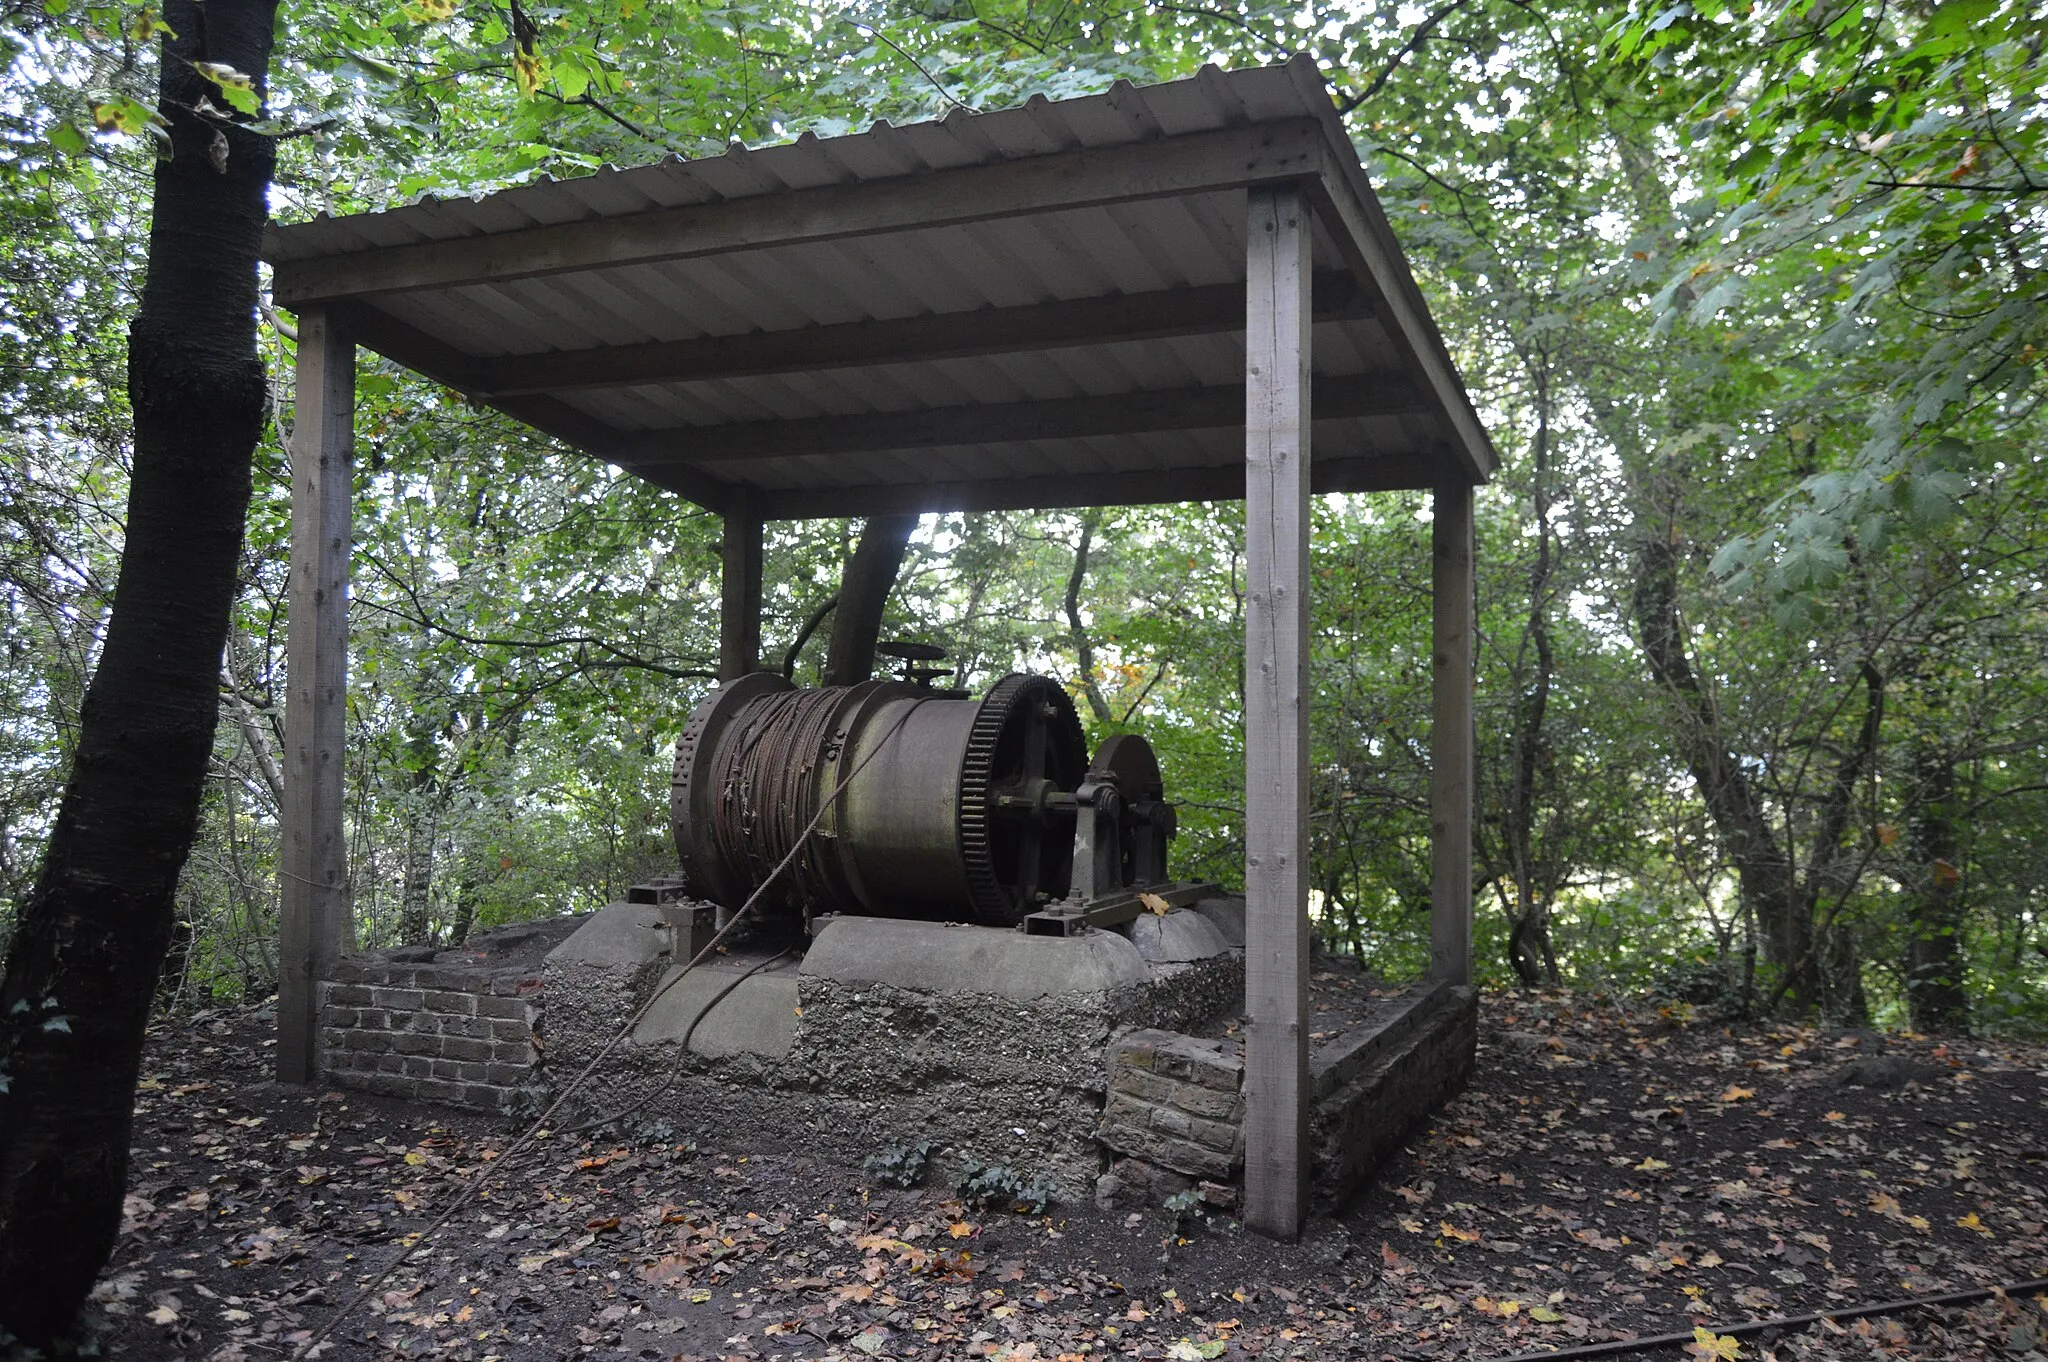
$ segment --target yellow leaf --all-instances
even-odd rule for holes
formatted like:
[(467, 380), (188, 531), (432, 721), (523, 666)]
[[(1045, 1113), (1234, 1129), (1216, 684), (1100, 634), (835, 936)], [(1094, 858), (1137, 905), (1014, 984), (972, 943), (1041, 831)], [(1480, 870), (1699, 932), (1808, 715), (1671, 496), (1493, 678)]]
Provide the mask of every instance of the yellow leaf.
[(1139, 896), (1141, 903), (1154, 914), (1164, 916), (1170, 911), (1171, 906), (1166, 899), (1156, 894), (1145, 892), (1141, 892)]
[(1545, 1305), (1538, 1305), (1531, 1308), (1530, 1315), (1532, 1319), (1542, 1323), (1558, 1323), (1564, 1320), (1565, 1316)]
[(138, 43), (144, 43), (158, 36), (175, 40), (178, 35), (156, 15), (150, 11), (144, 10), (136, 15), (128, 27), (129, 38)]
[(404, 1162), (409, 1165), (418, 1166), (426, 1163), (426, 1156), (419, 1151), (415, 1150), (408, 1152), (404, 1157)]
[(514, 78), (523, 97), (534, 99), (542, 85), (546, 83), (549, 73), (549, 64), (544, 56), (523, 51), (514, 51)]
[(1718, 1100), (1725, 1103), (1731, 1103), (1753, 1098), (1755, 1094), (1753, 1089), (1732, 1085), (1723, 1092)]
[(1740, 1343), (1734, 1336), (1718, 1336), (1709, 1329), (1697, 1326), (1694, 1331), (1694, 1343), (1688, 1346), (1695, 1356), (1702, 1358), (1721, 1359), (1725, 1362), (1732, 1362), (1740, 1356)]
[(1646, 1157), (1640, 1164), (1635, 1166), (1634, 1171), (1645, 1172), (1654, 1172), (1669, 1169), (1669, 1164), (1654, 1157)]
[(967, 1222), (961, 1221), (949, 1225), (949, 1233), (952, 1238), (959, 1239), (967, 1237), (974, 1233), (974, 1226)]
[(222, 88), (253, 89), (253, 78), (228, 64), (204, 61), (192, 62), (193, 70)]
[(1463, 1242), (1476, 1242), (1480, 1240), (1481, 1232), (1474, 1230), (1468, 1230), (1455, 1227), (1447, 1221), (1440, 1221), (1440, 1228), (1442, 1236)]
[(1831, 1111), (1824, 1114), (1823, 1120), (1834, 1122), (1839, 1122), (1846, 1119), (1845, 1114), (1839, 1111)]
[(1994, 1231), (1984, 1225), (1976, 1211), (1957, 1219), (1956, 1224), (1961, 1227), (1972, 1231), (1988, 1238), (1996, 1237)]
[(1889, 1216), (1897, 1215), (1901, 1208), (1897, 1199), (1888, 1193), (1880, 1191), (1872, 1195), (1869, 1202), (1870, 1209), (1879, 1214)]

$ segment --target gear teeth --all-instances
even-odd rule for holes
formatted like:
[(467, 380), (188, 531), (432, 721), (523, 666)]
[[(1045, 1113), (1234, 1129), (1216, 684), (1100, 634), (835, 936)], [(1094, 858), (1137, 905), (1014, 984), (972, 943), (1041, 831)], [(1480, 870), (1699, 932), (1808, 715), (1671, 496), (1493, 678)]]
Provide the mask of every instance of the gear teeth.
[(977, 921), (987, 926), (1012, 927), (1036, 905), (1018, 905), (999, 879), (993, 859), (993, 795), (994, 765), (1001, 739), (1020, 703), (1044, 698), (1057, 710), (1048, 747), (1079, 755), (1076, 770), (1086, 765), (1085, 735), (1066, 691), (1047, 678), (1014, 672), (1000, 679), (982, 699), (969, 735), (962, 764), (957, 817), (958, 844), (969, 888), (970, 903)]

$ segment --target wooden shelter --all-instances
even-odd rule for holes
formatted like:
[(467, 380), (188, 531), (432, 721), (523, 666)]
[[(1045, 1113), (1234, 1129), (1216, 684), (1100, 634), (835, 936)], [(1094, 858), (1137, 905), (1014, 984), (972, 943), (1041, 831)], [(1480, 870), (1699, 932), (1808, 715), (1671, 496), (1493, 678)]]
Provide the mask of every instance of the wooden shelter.
[(341, 788), (355, 347), (367, 347), (725, 517), (721, 674), (741, 675), (757, 661), (763, 519), (1245, 498), (1247, 531), (1247, 1222), (1292, 1238), (1307, 1207), (1307, 601), (1311, 493), (1414, 488), (1434, 492), (1433, 970), (1459, 983), (1469, 978), (1472, 763), (1472, 493), (1496, 458), (1312, 61), (1293, 62), (1009, 109), (681, 161), (269, 230), (275, 301), (299, 315), (278, 1062), (284, 1081), (315, 1076), (317, 981), (350, 943)]

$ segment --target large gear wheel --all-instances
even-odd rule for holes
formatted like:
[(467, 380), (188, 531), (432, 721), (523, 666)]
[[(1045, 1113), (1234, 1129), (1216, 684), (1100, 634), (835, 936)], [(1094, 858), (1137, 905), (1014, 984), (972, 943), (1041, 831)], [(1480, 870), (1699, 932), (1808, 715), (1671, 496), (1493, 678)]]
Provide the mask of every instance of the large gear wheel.
[(983, 925), (1010, 927), (1038, 908), (1038, 892), (1064, 895), (1071, 873), (1072, 837), (1049, 836), (1037, 821), (999, 818), (995, 803), (1001, 791), (1046, 778), (1065, 791), (1075, 788), (1088, 765), (1084, 733), (1070, 697), (1057, 683), (1043, 677), (1011, 673), (993, 686), (981, 702), (969, 734), (959, 783), (958, 838), (974, 915)]

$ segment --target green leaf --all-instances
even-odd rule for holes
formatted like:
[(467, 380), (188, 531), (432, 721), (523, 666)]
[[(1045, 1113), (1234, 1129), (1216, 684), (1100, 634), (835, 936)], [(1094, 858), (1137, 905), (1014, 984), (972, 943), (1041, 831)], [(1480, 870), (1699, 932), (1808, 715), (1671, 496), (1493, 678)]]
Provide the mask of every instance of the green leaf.
[(1754, 555), (1755, 541), (1746, 536), (1738, 536), (1724, 545), (1714, 556), (1709, 565), (1709, 571), (1718, 578), (1726, 579), (1748, 565)]
[(132, 98), (125, 96), (118, 96), (92, 105), (91, 112), (97, 131), (118, 133), (126, 135), (139, 135), (152, 126), (163, 124), (161, 116)]
[(590, 83), (590, 74), (581, 64), (566, 60), (554, 66), (553, 75), (558, 90), (564, 98), (574, 100), (584, 94)]
[(345, 48), (344, 53), (348, 60), (367, 73), (388, 80), (395, 81), (403, 79), (403, 73), (397, 66), (367, 54), (355, 48)]
[(251, 88), (228, 85), (221, 87), (221, 94), (228, 104), (238, 112), (252, 116), (260, 112), (261, 100)]

